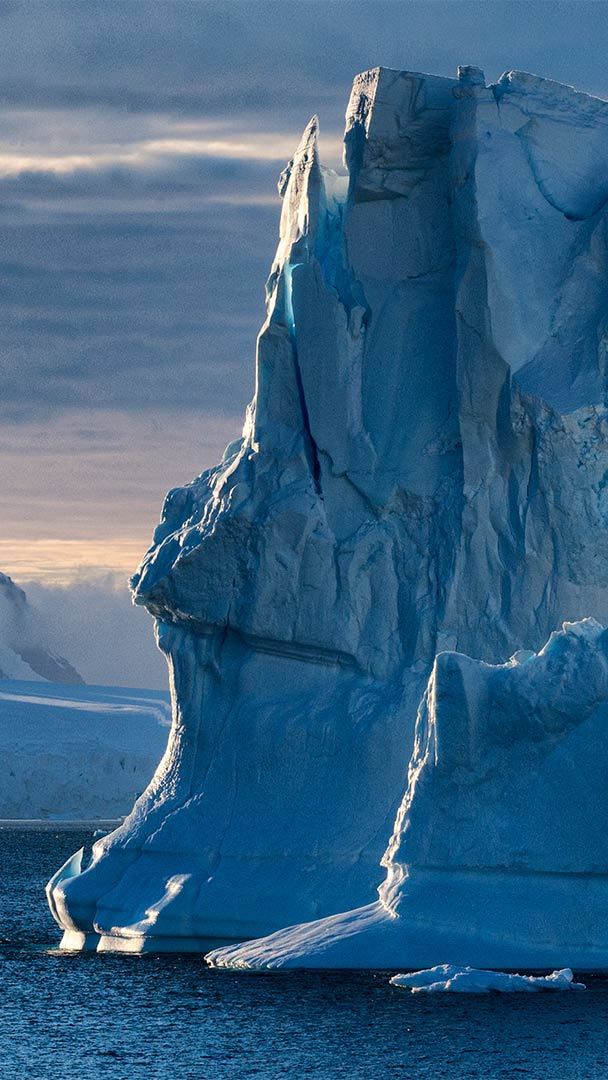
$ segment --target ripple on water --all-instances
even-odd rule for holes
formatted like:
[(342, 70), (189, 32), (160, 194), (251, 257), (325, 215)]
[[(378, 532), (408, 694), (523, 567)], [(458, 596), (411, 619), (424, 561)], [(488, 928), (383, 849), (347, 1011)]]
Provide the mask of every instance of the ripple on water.
[(98, 1080), (234, 1080), (238, 1078), (322, 1077), (352, 1080), (397, 1077), (431, 1080), (525, 1076), (537, 1080), (553, 1077), (584, 1080), (608, 1075), (608, 980), (587, 978), (587, 993), (473, 998), (412, 996), (389, 984), (385, 973), (276, 972), (263, 975), (209, 970), (200, 956), (124, 956), (61, 953), (57, 948), (58, 934), (45, 903), (44, 883), (56, 868), (91, 836), (92, 827), (54, 826), (0, 829), (0, 863), (3, 877), (0, 895), (0, 974), (3, 992), (0, 1013), (0, 1080), (11, 1078)]

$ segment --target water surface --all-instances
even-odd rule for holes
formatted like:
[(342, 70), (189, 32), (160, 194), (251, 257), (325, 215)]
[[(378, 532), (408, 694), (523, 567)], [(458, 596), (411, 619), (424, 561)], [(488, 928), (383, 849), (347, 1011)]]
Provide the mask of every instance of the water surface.
[(314, 1077), (371, 1080), (394, 1077), (433, 1080), (445, 1078), (608, 1078), (608, 980), (592, 979), (586, 993), (473, 997), (412, 995), (389, 984), (386, 973), (291, 973), (249, 974), (208, 970), (202, 957), (62, 954), (55, 951), (60, 935), (48, 912), (43, 890), (46, 880), (73, 851), (91, 839), (95, 825), (0, 826), (0, 1080), (102, 1080), (218, 1080), (244, 1078)]

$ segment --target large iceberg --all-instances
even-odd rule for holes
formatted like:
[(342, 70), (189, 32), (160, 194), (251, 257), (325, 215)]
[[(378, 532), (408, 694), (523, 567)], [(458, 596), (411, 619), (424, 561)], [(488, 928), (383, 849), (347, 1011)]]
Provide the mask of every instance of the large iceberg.
[[(521, 894), (532, 926), (536, 877), (543, 880), (538, 900), (575, 879), (588, 894), (590, 935), (603, 902), (601, 816), (590, 801), (600, 794), (604, 638), (593, 621), (543, 644), (562, 622), (608, 618), (608, 416), (605, 399), (608, 334), (608, 103), (535, 76), (513, 71), (488, 88), (479, 69), (466, 67), (453, 79), (380, 68), (356, 76), (346, 118), (344, 177), (320, 164), (314, 117), (278, 185), (283, 199), (279, 244), (267, 287), (267, 316), (258, 340), (255, 395), (242, 434), (218, 466), (168, 495), (154, 541), (133, 581), (134, 598), (156, 616), (158, 641), (169, 661), (174, 721), (167, 752), (151, 784), (119, 831), (97, 842), (88, 868), (71, 867), (56, 884), (55, 913), (73, 943), (108, 949), (197, 949), (331, 916), (335, 932), (362, 942), (357, 965), (377, 964), (388, 908), (394, 914), (411, 864), (418, 868), (411, 918), (451, 918), (435, 894), (462, 869), (463, 909), (479, 897), (467, 942), (483, 924), (483, 904), (508, 880), (512, 918)], [(382, 874), (378, 866), (404, 793), (408, 759), (418, 770), (426, 732), (440, 728), (445, 745), (447, 780), (430, 800), (412, 780), (398, 817), (382, 899), (370, 906)], [(514, 680), (521, 706), (485, 715), (483, 701), (501, 679)], [(550, 664), (555, 649), (572, 663), (560, 677), (569, 705), (563, 710), (555, 697)], [(416, 966), (451, 961), (429, 944), (424, 926)], [(455, 702), (436, 715), (433, 687), (449, 686)], [(559, 756), (566, 739), (577, 755), (569, 772)], [(534, 839), (552, 840), (537, 867)], [(553, 836), (571, 822), (566, 853)], [(542, 790), (562, 768), (565, 789)], [(585, 677), (586, 648), (594, 656), (592, 684)], [(298, 928), (297, 962), (309, 962)], [(338, 945), (330, 962), (353, 962)], [(524, 935), (520, 966), (534, 952)], [(463, 769), (470, 782), (455, 806)], [(498, 832), (484, 829), (489, 806)], [(486, 788), (485, 767), (501, 775)], [(500, 804), (502, 780), (513, 799)], [(514, 834), (524, 831), (518, 856)]]

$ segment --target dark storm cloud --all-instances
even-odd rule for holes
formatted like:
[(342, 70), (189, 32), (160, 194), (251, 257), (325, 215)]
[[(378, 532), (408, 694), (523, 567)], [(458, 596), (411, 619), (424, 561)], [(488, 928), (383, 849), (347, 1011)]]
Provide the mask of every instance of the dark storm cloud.
[[(263, 286), (275, 244), (278, 219), (275, 179), (311, 112), (319, 110), (328, 145), (339, 132), (353, 72), (377, 64), (452, 73), (458, 62), (481, 63), (490, 78), (513, 65), (572, 82), (601, 95), (608, 89), (604, 60), (608, 38), (604, 4), (425, 2), (419, 3), (350, 0), (214, 2), (119, 0), (64, 2), (1, 3), (0, 138), (1, 405), (5, 416), (34, 416), (69, 407), (196, 407), (215, 413), (240, 413), (252, 390), (254, 337), (263, 317)], [(335, 164), (333, 143), (326, 156)]]
[(3, 299), (3, 405), (13, 416), (20, 407), (27, 414), (57, 406), (89, 404), (136, 408), (156, 403), (160, 409), (182, 403), (215, 413), (240, 409), (251, 396), (255, 333), (263, 315), (263, 285), (272, 252), (277, 213), (273, 208), (236, 205), (203, 212), (125, 213), (108, 216), (58, 218), (52, 221), (5, 224), (0, 274), (5, 284)]
[(7, 42), (0, 85), (10, 102), (77, 107), (86, 104), (150, 111), (256, 111), (335, 102), (342, 109), (344, 88), (355, 70), (381, 63), (399, 67), (446, 66), (446, 74), (459, 62), (486, 62), (492, 75), (506, 67), (523, 66), (570, 81), (578, 81), (597, 91), (605, 84), (602, 55), (606, 44), (605, 5), (601, 3), (502, 3), (435, 0), (298, 0), (201, 2), (126, 0), (63, 2), (28, 0), (3, 5), (3, 34)]

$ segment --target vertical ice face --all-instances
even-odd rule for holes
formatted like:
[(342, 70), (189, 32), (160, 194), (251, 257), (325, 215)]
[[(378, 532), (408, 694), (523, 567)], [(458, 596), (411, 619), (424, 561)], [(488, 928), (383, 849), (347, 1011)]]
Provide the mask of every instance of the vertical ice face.
[(350, 266), (365, 302), (367, 339), (362, 362), (362, 423), (375, 452), (375, 465), (363, 480), (370, 500), (383, 506), (395, 492), (405, 491), (422, 501), (434, 500), (443, 480), (454, 481), (460, 475), (460, 451), (457, 419), (454, 278), (456, 254), (449, 183), (450, 130), (455, 112), (455, 80), (377, 69), (356, 78), (347, 113), (345, 146), (350, 175), (350, 204), (344, 230), (345, 244)]
[(542, 399), (559, 412), (570, 413), (579, 408), (605, 402), (605, 370), (597, 348), (605, 327), (607, 295), (605, 215), (601, 212), (608, 197), (608, 104), (563, 86), (519, 72), (509, 72), (492, 88), (477, 86), (465, 91), (469, 102), (459, 111), (458, 150), (454, 157), (458, 171), (457, 190), (474, 205), (474, 225), (469, 211), (466, 215), (483, 250), (487, 305), (495, 347), (524, 391)]
[(163, 618), (167, 598), (196, 624), (229, 626), (281, 649), (321, 649), (379, 677), (396, 676), (406, 663), (432, 657), (455, 545), (462, 488), (456, 388), (456, 331), (454, 309), (455, 248), (449, 189), (449, 132), (453, 117), (455, 80), (376, 70), (356, 79), (347, 116), (345, 147), (349, 179), (326, 173), (318, 162), (316, 119), (309, 124), (280, 184), (283, 201), (279, 246), (268, 284), (268, 317), (258, 340), (256, 393), (244, 432), (244, 441), (229, 467), (214, 475), (208, 497), (205, 478), (195, 488), (171, 497), (168, 512), (179, 502), (179, 515), (164, 528), (135, 582), (137, 599)]
[(604, 619), (608, 604), (608, 552), (603, 489), (607, 475), (605, 342), (608, 288), (605, 198), (608, 161), (608, 104), (548, 81), (512, 71), (492, 87), (463, 82), (452, 132), (452, 184), (458, 253), (456, 282), (458, 416), (463, 450), (463, 514), (446, 621), (449, 645), (493, 662), (520, 647), (537, 648), (562, 620), (589, 615)]
[(402, 792), (418, 701), (438, 653), (453, 648), (494, 664), (521, 649), (538, 649), (564, 619), (605, 618), (608, 608), (607, 477), (605, 377), (607, 290), (605, 198), (608, 192), (608, 104), (533, 76), (513, 72), (488, 88), (480, 70), (468, 67), (454, 79), (377, 68), (356, 77), (346, 115), (345, 177), (325, 170), (319, 160), (316, 117), (311, 120), (278, 185), (283, 201), (278, 248), (267, 285), (267, 316), (257, 343), (255, 395), (241, 436), (217, 467), (169, 494), (151, 547), (133, 580), (134, 598), (157, 617), (159, 644), (167, 654), (174, 690), (174, 727), (169, 749), (152, 785), (121, 830), (102, 844), (91, 867), (62, 885), (73, 930), (101, 935), (102, 947), (145, 947), (148, 940), (196, 947), (204, 938), (244, 936), (367, 901), (379, 879), (377, 865)]
[(608, 550), (604, 525), (606, 312), (608, 305), (604, 200), (608, 191), (608, 104), (538, 78), (513, 72), (488, 88), (477, 69), (465, 68), (456, 80), (378, 69), (357, 76), (348, 108), (345, 141), (348, 181), (322, 170), (313, 118), (279, 184), (283, 197), (280, 242), (268, 285), (268, 316), (258, 342), (256, 394), (240, 446), (222, 467), (169, 497), (157, 539), (135, 580), (136, 599), (161, 617), (199, 627), (225, 626), (280, 647), (325, 650), (378, 677), (392, 677), (411, 662), (430, 663), (438, 647), (448, 644), (492, 660), (521, 646), (537, 647), (562, 619), (605, 612)]

